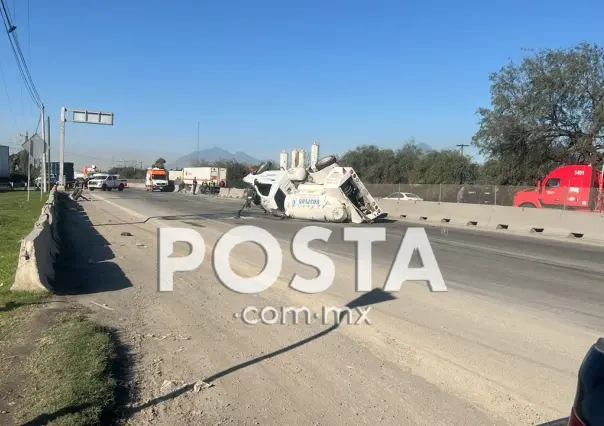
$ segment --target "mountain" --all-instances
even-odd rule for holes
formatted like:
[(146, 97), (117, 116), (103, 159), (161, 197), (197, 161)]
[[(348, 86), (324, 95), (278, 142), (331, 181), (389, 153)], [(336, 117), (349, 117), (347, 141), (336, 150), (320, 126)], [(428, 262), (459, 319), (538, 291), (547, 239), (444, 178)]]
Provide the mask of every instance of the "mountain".
[(174, 161), (167, 162), (166, 167), (170, 169), (176, 168), (187, 167), (196, 162), (198, 158), (209, 162), (221, 160), (233, 160), (242, 163), (256, 165), (263, 162), (245, 153), (240, 151), (232, 153), (219, 147), (212, 148), (199, 151), (199, 157), (196, 151), (182, 157)]
[(420, 143), (416, 146), (419, 148), (425, 151), (430, 151), (434, 149), (430, 146), (424, 143)]

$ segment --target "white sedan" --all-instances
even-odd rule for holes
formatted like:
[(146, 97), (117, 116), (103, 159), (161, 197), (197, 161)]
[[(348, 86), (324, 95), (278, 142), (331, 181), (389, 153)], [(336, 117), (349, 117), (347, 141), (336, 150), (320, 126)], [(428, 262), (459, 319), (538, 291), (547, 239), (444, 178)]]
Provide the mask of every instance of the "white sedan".
[(384, 198), (384, 199), (388, 200), (407, 201), (422, 201), (424, 200), (415, 194), (412, 193), (396, 192), (391, 194)]

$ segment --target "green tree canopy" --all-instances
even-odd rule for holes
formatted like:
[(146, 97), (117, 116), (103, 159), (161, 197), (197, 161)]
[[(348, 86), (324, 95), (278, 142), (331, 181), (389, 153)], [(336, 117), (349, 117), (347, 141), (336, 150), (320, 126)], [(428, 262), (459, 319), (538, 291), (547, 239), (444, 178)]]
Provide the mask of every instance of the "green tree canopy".
[(489, 163), (490, 173), (497, 169), (503, 174), (499, 179), (506, 183), (533, 183), (559, 164), (594, 164), (602, 159), (601, 149), (604, 144), (604, 50), (596, 45), (582, 43), (577, 46), (567, 49), (544, 49), (524, 58), (519, 64), (510, 63), (499, 71), (491, 74), (491, 108), (482, 108), (477, 112), (480, 117), (479, 128), (473, 139), (473, 143), (486, 157), (499, 163)]
[(160, 157), (153, 163), (152, 167), (157, 168), (165, 168), (165, 166), (166, 160)]

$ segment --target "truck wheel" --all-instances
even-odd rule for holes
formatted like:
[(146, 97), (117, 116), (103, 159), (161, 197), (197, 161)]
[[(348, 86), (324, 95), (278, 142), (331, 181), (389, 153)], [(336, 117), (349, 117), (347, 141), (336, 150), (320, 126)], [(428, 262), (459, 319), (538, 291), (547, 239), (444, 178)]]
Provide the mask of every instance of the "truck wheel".
[(337, 158), (333, 155), (328, 155), (330, 156), (323, 157), (317, 161), (316, 165), (315, 163), (315, 168), (319, 171), (324, 169), (329, 166), (337, 162)]
[(96, 189), (92, 187), (88, 189), (91, 191), (94, 191)]
[(124, 185), (122, 184), (120, 184), (118, 188), (118, 191), (122, 192), (124, 188)]
[(536, 208), (536, 206), (531, 203), (523, 203), (518, 207), (527, 208)]
[(102, 187), (102, 191), (107, 191), (107, 187), (106, 184), (103, 184)]

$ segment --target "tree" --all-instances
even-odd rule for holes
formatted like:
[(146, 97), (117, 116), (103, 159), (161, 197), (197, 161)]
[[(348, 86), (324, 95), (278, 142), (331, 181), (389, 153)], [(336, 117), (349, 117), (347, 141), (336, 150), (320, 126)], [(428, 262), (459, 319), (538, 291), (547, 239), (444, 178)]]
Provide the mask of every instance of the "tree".
[(602, 159), (601, 149), (604, 145), (604, 50), (596, 45), (583, 43), (568, 49), (544, 49), (524, 58), (518, 66), (511, 62), (499, 71), (491, 74), (491, 108), (480, 108), (477, 113), (480, 117), (479, 128), (473, 139), (473, 144), (490, 159), (498, 160), (501, 180), (510, 183), (532, 183), (554, 167), (563, 163), (593, 164)]
[(165, 167), (166, 160), (161, 157), (154, 162), (152, 167), (164, 169)]

